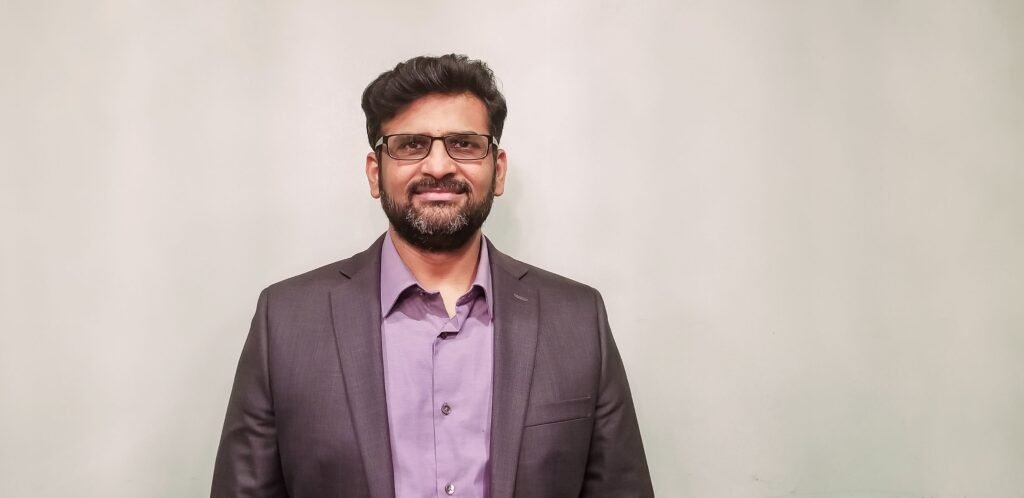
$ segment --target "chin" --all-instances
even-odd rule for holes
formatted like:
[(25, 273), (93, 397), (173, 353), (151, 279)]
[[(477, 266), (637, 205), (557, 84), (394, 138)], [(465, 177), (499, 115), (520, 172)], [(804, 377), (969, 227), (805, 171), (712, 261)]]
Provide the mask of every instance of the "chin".
[(420, 205), (414, 206), (413, 210), (419, 217), (436, 218), (448, 218), (456, 216), (462, 213), (463, 205), (445, 201), (433, 201)]

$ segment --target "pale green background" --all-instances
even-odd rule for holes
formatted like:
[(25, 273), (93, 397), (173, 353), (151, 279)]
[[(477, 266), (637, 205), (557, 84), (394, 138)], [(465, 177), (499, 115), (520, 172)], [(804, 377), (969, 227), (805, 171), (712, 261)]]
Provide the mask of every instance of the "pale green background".
[(0, 497), (189, 497), (206, 495), (232, 375), (259, 290), (275, 281), (362, 250), (384, 229), (385, 222), (362, 177), (365, 137), (358, 96), (374, 75), (415, 54), (463, 52), (491, 63), (511, 105), (503, 144), (509, 152), (509, 186), (485, 229), (504, 252), (602, 289), (628, 370), (658, 495), (666, 497), (1017, 498), (1024, 496), (1024, 141), (1024, 2), (959, 1), (601, 2), (117, 2), (0, 1), (0, 277)]

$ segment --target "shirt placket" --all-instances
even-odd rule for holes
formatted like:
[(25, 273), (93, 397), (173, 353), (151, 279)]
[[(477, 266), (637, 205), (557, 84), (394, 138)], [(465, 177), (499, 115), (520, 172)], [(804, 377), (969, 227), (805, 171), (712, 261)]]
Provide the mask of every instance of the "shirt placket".
[(456, 315), (444, 321), (433, 344), (434, 371), (433, 388), (434, 407), (433, 414), (437, 479), (436, 486), (438, 496), (443, 497), (458, 495), (460, 490), (466, 490), (464, 471), (460, 456), (463, 453), (457, 445), (461, 439), (459, 432), (462, 421), (459, 410), (462, 399), (459, 395), (460, 377), (454, 374), (457, 370), (446, 364), (444, 368), (438, 368), (444, 363), (455, 361), (453, 357), (456, 337), (467, 314), (469, 306), (463, 302), (457, 306)]

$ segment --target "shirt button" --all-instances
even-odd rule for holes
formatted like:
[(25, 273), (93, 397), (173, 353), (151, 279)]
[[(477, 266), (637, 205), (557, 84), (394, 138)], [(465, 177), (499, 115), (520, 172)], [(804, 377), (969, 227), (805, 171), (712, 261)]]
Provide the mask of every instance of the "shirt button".
[(447, 495), (453, 495), (455, 492), (455, 488), (454, 484), (450, 483), (449, 483), (445, 486), (444, 490)]
[(441, 411), (443, 415), (447, 415), (446, 416), (450, 414), (452, 410), (451, 406), (447, 403), (443, 403), (441, 407)]

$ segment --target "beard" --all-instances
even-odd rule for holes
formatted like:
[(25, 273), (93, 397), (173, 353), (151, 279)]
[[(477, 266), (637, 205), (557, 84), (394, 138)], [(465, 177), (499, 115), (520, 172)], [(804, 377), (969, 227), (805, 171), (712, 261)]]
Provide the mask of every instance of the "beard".
[[(404, 194), (405, 202), (400, 204), (385, 191), (381, 170), (378, 170), (378, 183), (381, 187), (381, 204), (386, 215), (398, 235), (415, 247), (428, 252), (441, 253), (454, 251), (465, 246), (481, 227), (489, 214), (495, 195), (496, 172), (486, 193), (481, 198), (476, 196), (467, 182), (450, 177), (439, 179), (428, 176), (410, 184)], [(422, 189), (440, 189), (466, 195), (468, 201), (460, 208), (452, 202), (444, 201), (431, 201), (420, 207), (415, 206), (413, 200), (415, 194)]]

